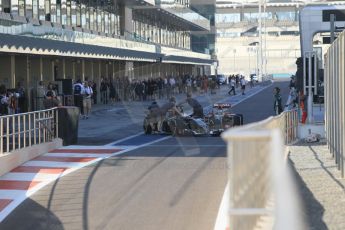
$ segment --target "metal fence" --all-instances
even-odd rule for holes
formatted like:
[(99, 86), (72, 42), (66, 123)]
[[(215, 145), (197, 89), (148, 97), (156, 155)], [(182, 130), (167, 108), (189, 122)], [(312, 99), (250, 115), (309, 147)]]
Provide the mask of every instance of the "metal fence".
[(345, 85), (345, 43), (345, 32), (342, 32), (328, 50), (325, 56), (325, 76), (324, 80), (325, 86), (325, 123), (327, 143), (331, 153), (334, 158), (339, 170), (341, 170), (342, 177), (345, 178), (345, 160), (344, 155), (345, 145), (344, 141), (345, 135), (344, 126), (345, 118), (345, 95), (344, 91)]
[(296, 109), (291, 111), (287, 111), (278, 116), (269, 118), (261, 122), (255, 123), (238, 128), (230, 130), (223, 134), (223, 138), (228, 141), (229, 180), (230, 190), (230, 210), (229, 229), (236, 230), (247, 229), (247, 230), (259, 228), (264, 229), (296, 229), (304, 229), (299, 210), (298, 194), (295, 190), (293, 178), (287, 166), (286, 155), (284, 147), (284, 143), (289, 144), (293, 142), (297, 139), (297, 130), (298, 122)]
[(53, 139), (58, 137), (58, 111), (56, 107), (52, 109), (44, 110), (32, 112), (10, 115), (4, 116), (0, 116), (0, 154), (6, 153), (34, 145), (52, 141)]

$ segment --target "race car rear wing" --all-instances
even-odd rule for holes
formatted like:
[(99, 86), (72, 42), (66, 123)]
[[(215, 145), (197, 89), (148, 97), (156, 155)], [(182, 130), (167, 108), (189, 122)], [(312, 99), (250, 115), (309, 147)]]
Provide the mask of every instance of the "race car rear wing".
[(227, 103), (215, 103), (214, 105), (213, 103), (213, 108), (223, 109), (226, 108), (231, 108), (231, 104)]

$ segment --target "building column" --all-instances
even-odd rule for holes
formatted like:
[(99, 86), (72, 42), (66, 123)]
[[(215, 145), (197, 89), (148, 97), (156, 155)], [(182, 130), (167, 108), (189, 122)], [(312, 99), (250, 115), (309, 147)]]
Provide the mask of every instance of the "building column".
[(51, 81), (52, 81), (56, 80), (54, 78), (54, 70), (55, 62), (53, 59), (51, 62)]
[(16, 79), (15, 66), (15, 55), (12, 54), (11, 57), (11, 83), (10, 87), (13, 88), (17, 87), (16, 86), (15, 81), (16, 83)]
[(106, 74), (105, 78), (108, 78), (109, 76), (109, 63), (107, 60), (106, 65)]
[(115, 63), (113, 60), (112, 65), (112, 80), (116, 79), (115, 78)]
[(244, 7), (242, 6), (240, 10), (240, 21), (243, 21), (244, 19)]
[(125, 68), (125, 73), (126, 77), (129, 77), (127, 78), (132, 79), (133, 63), (132, 61), (126, 61)]
[(97, 102), (100, 102), (100, 93), (101, 95), (100, 91), (101, 77), (101, 60), (99, 60), (98, 63), (98, 71), (97, 86), (97, 90), (99, 93), (97, 95)]
[(72, 77), (74, 80), (79, 80), (77, 79), (76, 79), (75, 72), (75, 59), (72, 63)]
[(84, 83), (85, 79), (85, 59), (82, 59), (82, 80)]
[(40, 81), (43, 81), (43, 58), (41, 55), (39, 59), (40, 71)]
[(120, 17), (125, 20), (120, 20), (120, 27), (121, 35), (128, 37), (128, 35), (134, 34), (133, 33), (133, 27), (132, 20), (133, 18), (132, 9), (126, 6), (124, 6), (120, 8)]
[(31, 92), (30, 85), (30, 78), (31, 68), (29, 56), (28, 54), (26, 57), (26, 88), (25, 86), (27, 93), (26, 91), (27, 95), (27, 107), (28, 111), (31, 111), (31, 95), (30, 90)]
[(91, 76), (90, 76), (93, 81), (94, 81), (94, 64), (92, 59), (91, 62), (91, 74), (90, 72)]
[(62, 75), (63, 73), (63, 79), (66, 79), (66, 67), (65, 58), (63, 58), (62, 63), (63, 71)]

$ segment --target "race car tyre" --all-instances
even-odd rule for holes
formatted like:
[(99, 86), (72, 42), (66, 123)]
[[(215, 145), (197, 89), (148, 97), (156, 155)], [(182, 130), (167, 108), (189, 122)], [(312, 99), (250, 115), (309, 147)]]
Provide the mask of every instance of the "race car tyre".
[(162, 126), (162, 131), (166, 133), (171, 133), (172, 131), (171, 132), (171, 127), (169, 126), (167, 121), (163, 121)]
[(152, 134), (152, 129), (151, 125), (146, 125), (148, 126), (144, 126), (144, 133), (147, 134)]
[(151, 126), (146, 118), (145, 117), (143, 124), (144, 133), (147, 134), (152, 134), (152, 130), (153, 131)]
[(172, 121), (171, 121), (169, 125), (169, 127), (173, 136), (178, 136), (180, 135), (180, 131), (177, 126), (176, 120)]

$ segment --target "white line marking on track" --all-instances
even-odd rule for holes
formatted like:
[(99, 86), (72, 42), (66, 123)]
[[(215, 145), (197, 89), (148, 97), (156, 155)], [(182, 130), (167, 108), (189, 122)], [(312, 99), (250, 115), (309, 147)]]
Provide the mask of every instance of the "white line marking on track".
[(204, 144), (196, 145), (182, 145), (178, 144), (172, 145), (154, 145), (154, 144), (149, 147), (226, 147), (226, 144), (212, 145), (202, 145)]
[(121, 143), (122, 142), (136, 137), (144, 134), (144, 132), (140, 132), (140, 133), (130, 136), (127, 137), (116, 141), (115, 142), (111, 142), (111, 143), (104, 145), (107, 146), (111, 146), (115, 147), (113, 146), (117, 144), (117, 143)]
[(60, 152), (62, 153), (47, 153), (41, 156), (58, 157), (87, 157), (102, 158), (113, 155), (111, 154), (100, 154), (84, 153), (66, 153)]
[(53, 174), (35, 173), (19, 173), (15, 172), (13, 173), (8, 173), (2, 176), (1, 175), (0, 181), (2, 180), (6, 180), (23, 181), (49, 181), (57, 179), (59, 176), (59, 174)]
[(222, 199), (218, 213), (214, 228), (214, 230), (226, 230), (229, 226), (229, 183), (227, 183)]
[(111, 146), (112, 147), (106, 146), (94, 146), (78, 145), (72, 145), (68, 146), (64, 146), (58, 149), (117, 149), (120, 147), (116, 146), (117, 147)]
[(19, 197), (25, 196), (26, 191), (20, 190), (0, 190), (0, 195), (1, 199), (15, 199)]
[(87, 163), (83, 162), (85, 163), (67, 162), (63, 162), (45, 161), (38, 161), (33, 160), (26, 162), (21, 166), (29, 166), (46, 167), (54, 167), (61, 168), (59, 167), (67, 168), (71, 168), (83, 166)]

